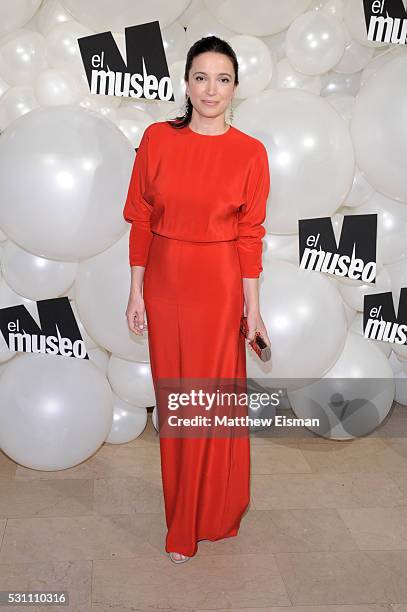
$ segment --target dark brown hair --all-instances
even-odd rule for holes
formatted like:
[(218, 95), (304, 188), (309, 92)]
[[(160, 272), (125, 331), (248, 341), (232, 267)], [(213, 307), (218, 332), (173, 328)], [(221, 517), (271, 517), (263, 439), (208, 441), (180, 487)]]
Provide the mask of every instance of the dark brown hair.
[[(229, 57), (233, 64), (235, 75), (235, 84), (239, 85), (238, 76), (238, 63), (236, 55), (231, 46), (225, 41), (215, 36), (207, 36), (200, 39), (191, 46), (187, 54), (184, 76), (185, 81), (188, 81), (191, 67), (193, 59), (197, 56), (208, 51), (222, 53), (228, 57)], [(187, 105), (187, 111), (185, 115), (178, 116), (174, 119), (166, 122), (175, 129), (182, 128), (189, 124), (191, 120), (193, 107), (190, 99), (188, 96)]]

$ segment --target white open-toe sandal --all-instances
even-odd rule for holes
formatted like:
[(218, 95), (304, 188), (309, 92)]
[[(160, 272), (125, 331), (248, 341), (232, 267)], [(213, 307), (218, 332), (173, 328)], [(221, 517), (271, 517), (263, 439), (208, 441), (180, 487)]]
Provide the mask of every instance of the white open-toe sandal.
[(178, 559), (174, 558), (173, 554), (183, 554), (181, 553), (175, 553), (171, 552), (169, 553), (168, 553), (171, 560), (172, 561), (175, 563), (183, 563), (189, 560), (192, 557), (184, 556), (182, 557), (184, 558)]

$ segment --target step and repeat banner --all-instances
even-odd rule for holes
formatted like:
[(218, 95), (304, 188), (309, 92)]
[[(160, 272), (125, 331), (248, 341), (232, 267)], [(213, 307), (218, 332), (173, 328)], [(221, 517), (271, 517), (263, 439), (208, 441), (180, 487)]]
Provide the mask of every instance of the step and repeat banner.
[(130, 284), (128, 249), (130, 227), (122, 214), (134, 160), (144, 130), (154, 122), (170, 120), (184, 113), (185, 93), (184, 73), (187, 50), (199, 38), (214, 34), (230, 43), (239, 61), (239, 82), (234, 99), (233, 126), (262, 141), (268, 152), (271, 183), (263, 245), (263, 270), (259, 285), (261, 312), (272, 343), (272, 361), (266, 364), (247, 351), (247, 375), (260, 388), (277, 388), (283, 405), (300, 417), (323, 416), (324, 428), (316, 433), (341, 440), (372, 432), (385, 420), (395, 400), (407, 408), (407, 11), (403, 0), (185, 0), (137, 2), (130, 0), (1, 0), (0, 15), (0, 448), (17, 462), (34, 469), (57, 470), (75, 465), (92, 455), (104, 443), (121, 444), (137, 438), (146, 426), (148, 408), (156, 405), (147, 338), (130, 333), (125, 316)]

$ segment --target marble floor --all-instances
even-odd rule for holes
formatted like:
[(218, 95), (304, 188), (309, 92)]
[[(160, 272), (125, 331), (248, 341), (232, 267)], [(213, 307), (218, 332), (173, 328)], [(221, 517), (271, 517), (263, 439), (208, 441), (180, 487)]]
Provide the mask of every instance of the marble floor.
[[(0, 451), (0, 590), (68, 590), (71, 601), (68, 607), (25, 607), (32, 611), (74, 610), (78, 612), (182, 611), (297, 612), (407, 612), (407, 408), (394, 403), (391, 414), (375, 433), (350, 441), (329, 441), (301, 428), (289, 433), (251, 436), (251, 503), (242, 523), (238, 537), (215, 542), (200, 542), (198, 554), (185, 564), (174, 565), (164, 551), (165, 526), (160, 471), (159, 441), (150, 418), (143, 434), (131, 443), (120, 445), (104, 444), (92, 457), (76, 467), (58, 472), (40, 472), (19, 466)], [(20, 610), (25, 608), (0, 606), (1, 612)]]

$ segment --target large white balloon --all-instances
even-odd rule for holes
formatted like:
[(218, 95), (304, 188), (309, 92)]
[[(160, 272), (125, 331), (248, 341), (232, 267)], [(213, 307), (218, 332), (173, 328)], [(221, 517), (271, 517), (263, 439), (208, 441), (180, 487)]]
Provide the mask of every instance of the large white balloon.
[(50, 299), (60, 295), (69, 289), (75, 279), (77, 268), (77, 263), (60, 262), (36, 256), (22, 249), (9, 240), (4, 247), (2, 258), (2, 265), (4, 277), (6, 281), (13, 290), (23, 296), (32, 300)]
[(252, 0), (249, 2), (246, 0), (205, 0), (205, 5), (216, 17), (219, 21), (232, 30), (239, 33), (257, 36), (267, 36), (281, 31), (287, 28), (294, 19), (309, 7), (311, 0), (260, 0)]
[(98, 32), (107, 31), (119, 31), (131, 26), (158, 20), (161, 28), (165, 28), (176, 20), (189, 4), (189, 0), (172, 0), (168, 2), (160, 0), (149, 0), (149, 2), (135, 2), (131, 0), (97, 0), (61, 0), (62, 6), (70, 12), (75, 19)]
[[(18, 464), (37, 470), (60, 470), (75, 466), (92, 455), (105, 440), (112, 426), (113, 412), (113, 397), (109, 383), (97, 367), (90, 361), (76, 358), (29, 353), (11, 361), (0, 377), (0, 446), (5, 453)], [(24, 389), (16, 394), (16, 389), (21, 388), (21, 381), (24, 381)]]
[(261, 140), (268, 149), (271, 185), (266, 227), (268, 232), (286, 234), (298, 232), (298, 218), (329, 216), (339, 207), (350, 188), (354, 174), (354, 158), (352, 144), (347, 126), (335, 110), (324, 100), (308, 92), (296, 89), (286, 90), (268, 90), (256, 97), (243, 101), (235, 111), (237, 127)]
[(247, 364), (248, 376), (281, 380), (280, 386), (287, 387), (298, 386), (298, 379), (319, 377), (332, 367), (341, 352), (346, 338), (347, 324), (342, 300), (336, 287), (321, 273), (302, 270), (289, 262), (279, 260), (266, 264), (264, 278), (260, 286), (260, 297), (261, 313), (269, 334), (272, 350), (272, 363), (262, 363), (257, 356)]
[(286, 42), (286, 51), (287, 57), (291, 64), (299, 71), (309, 75), (319, 75), (327, 72), (337, 64), (343, 55), (345, 47), (345, 34), (339, 21), (330, 15), (320, 12), (310, 11), (298, 17), (288, 28)]
[(391, 409), (395, 393), (395, 387), (392, 370), (385, 355), (373, 343), (350, 331), (347, 336), (346, 344), (338, 360), (322, 379), (300, 389), (288, 392), (288, 397), (296, 417), (319, 419), (319, 424), (309, 427), (313, 432), (330, 439), (349, 439), (370, 433), (383, 421)]
[(118, 128), (108, 120), (93, 113), (72, 106), (58, 106), (37, 109), (23, 116), (3, 133), (0, 140), (0, 198), (4, 205), (0, 209), (0, 226), (13, 242), (36, 255), (60, 261), (76, 261), (87, 258), (108, 248), (123, 235), (127, 227), (121, 212), (126, 196), (135, 152), (129, 142)]
[(379, 69), (375, 75), (369, 79), (361, 90), (357, 98), (354, 109), (354, 114), (351, 124), (351, 132), (358, 165), (365, 174), (368, 180), (375, 189), (396, 200), (407, 202), (407, 186), (405, 162), (407, 158), (407, 127), (405, 103), (407, 96), (407, 55), (392, 60)]
[(16, 85), (27, 85), (32, 84), (38, 74), (47, 67), (47, 59), (46, 42), (44, 37), (40, 33), (24, 29), (20, 29), (8, 34), (0, 40), (0, 74), (9, 84)]
[(148, 340), (145, 332), (142, 337), (129, 331), (125, 314), (130, 290), (131, 273), (128, 258), (129, 231), (113, 247), (94, 257), (80, 263), (75, 283), (76, 303), (80, 318), (87, 331), (98, 344), (121, 358), (137, 361), (148, 362), (149, 358)]

